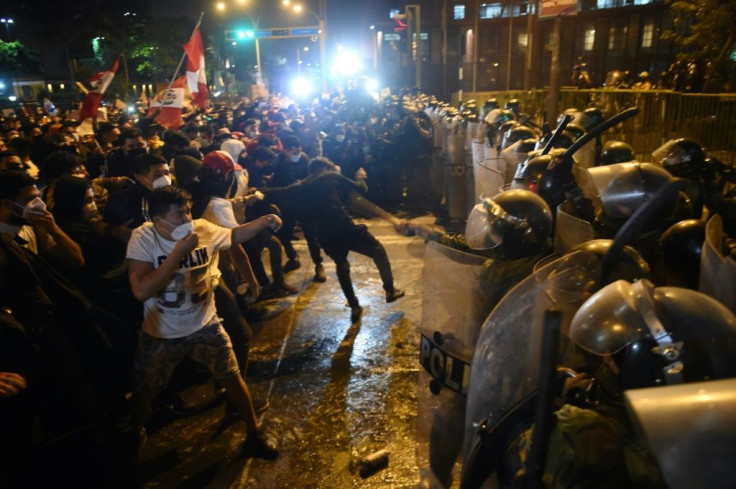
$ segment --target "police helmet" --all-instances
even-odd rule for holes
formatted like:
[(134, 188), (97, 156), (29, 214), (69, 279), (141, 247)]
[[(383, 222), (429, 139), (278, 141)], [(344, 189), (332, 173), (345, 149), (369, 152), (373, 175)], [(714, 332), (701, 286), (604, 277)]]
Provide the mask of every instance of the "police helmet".
[(588, 131), (600, 124), (603, 120), (603, 116), (601, 110), (595, 107), (590, 107), (573, 115), (572, 123), (579, 125)]
[(553, 158), (564, 153), (564, 149), (553, 149), (548, 154), (531, 157), (518, 167), (511, 184), (511, 189), (526, 189), (539, 195), (552, 209), (556, 209), (558, 205), (565, 201), (565, 191), (568, 185), (575, 181), (571, 171), (566, 173), (557, 170), (548, 168)]
[(586, 131), (582, 126), (573, 123), (569, 123), (564, 130), (569, 133), (573, 135), (575, 141), (584, 135)]
[(675, 176), (690, 179), (697, 179), (705, 167), (705, 155), (700, 144), (693, 140), (688, 138), (683, 138), (675, 140), (670, 140), (652, 153), (654, 161)]
[(592, 354), (612, 359), (617, 370), (616, 381), (620, 390), (686, 382), (692, 382), (736, 376), (736, 316), (719, 302), (704, 294), (688, 289), (673, 287), (654, 287), (649, 280), (640, 280), (634, 283), (620, 280), (606, 286), (591, 296), (573, 316), (569, 336), (579, 347)]
[(617, 141), (613, 140), (605, 143), (602, 150), (601, 157), (601, 165), (609, 165), (617, 163), (622, 163), (635, 161), (635, 157), (633, 147), (622, 141)]
[[(637, 250), (631, 246), (626, 245), (617, 259), (614, 266), (608, 273), (606, 279), (606, 283), (610, 283), (618, 280), (624, 280), (632, 282), (641, 279), (652, 280), (652, 274), (650, 266)], [(594, 254), (602, 262), (604, 257), (608, 254), (614, 241), (610, 239), (595, 239), (580, 244), (574, 247), (570, 252), (583, 251)]]
[(506, 102), (505, 106), (503, 107), (507, 110), (509, 110), (518, 116), (521, 110), (521, 104), (519, 100), (515, 98), (513, 98)]
[(500, 105), (495, 97), (488, 99), (483, 103), (483, 109), (489, 112), (494, 109), (500, 108)]
[(501, 146), (502, 151), (516, 142), (522, 140), (532, 139), (536, 139), (536, 134), (533, 129), (526, 126), (520, 125), (516, 125), (507, 130), (503, 135)]
[(468, 246), (473, 249), (482, 250), (499, 248), (504, 257), (512, 259), (531, 256), (548, 249), (552, 228), (552, 216), (549, 206), (537, 195), (527, 190), (511, 190), (496, 195), (492, 198), (481, 196), (480, 201), (471, 211), (467, 221), (465, 233)]
[(657, 250), (657, 259), (655, 263), (655, 274), (658, 284), (681, 287), (697, 290), (699, 285), (700, 263), (701, 255), (705, 238), (705, 222), (699, 219), (689, 219), (678, 222), (665, 231), (659, 240)]

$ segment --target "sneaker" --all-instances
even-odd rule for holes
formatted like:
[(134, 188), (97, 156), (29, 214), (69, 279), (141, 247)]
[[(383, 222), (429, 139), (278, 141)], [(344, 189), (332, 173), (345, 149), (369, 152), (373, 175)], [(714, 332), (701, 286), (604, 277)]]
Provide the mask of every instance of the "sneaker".
[(361, 318), (362, 316), (363, 310), (362, 306), (357, 305), (359, 306), (352, 306), (351, 309), (351, 322), (354, 323), (358, 322)]
[(326, 274), (322, 265), (319, 265), (315, 267), (315, 274), (313, 280), (315, 282), (319, 282), (321, 283), (326, 282), (327, 279)]
[(402, 297), (405, 295), (405, 291), (404, 291), (400, 289), (396, 288), (391, 291), (387, 291), (386, 294), (386, 302), (389, 303), (393, 302)]
[(259, 297), (259, 301), (286, 297), (291, 293), (282, 286), (278, 286), (273, 283), (271, 286), (263, 290), (263, 291)]
[(246, 457), (257, 458), (262, 458), (268, 460), (273, 460), (277, 458), (279, 453), (278, 447), (276, 441), (262, 430), (249, 432), (242, 448), (242, 455)]
[(288, 295), (293, 295), (298, 293), (299, 291), (300, 290), (290, 284), (284, 283), (277, 286), (276, 287), (277, 290), (284, 292)]
[(301, 266), (300, 262), (298, 258), (294, 258), (287, 260), (287, 261), (283, 266), (283, 272), (286, 273), (290, 272), (297, 269)]

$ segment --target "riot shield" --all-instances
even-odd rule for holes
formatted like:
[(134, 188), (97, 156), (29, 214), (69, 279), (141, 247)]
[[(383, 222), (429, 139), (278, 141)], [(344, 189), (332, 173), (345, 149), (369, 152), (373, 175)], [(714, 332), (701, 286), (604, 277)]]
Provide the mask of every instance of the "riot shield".
[(484, 141), (484, 159), (489, 159), (496, 158), (498, 155), (496, 149), (488, 142), (487, 137)]
[(552, 262), (522, 281), (509, 291), (493, 310), (482, 326), (471, 365), (466, 414), (463, 475), (464, 480), (480, 468), (491, 474), (499, 468), (492, 466), (497, 460), (483, 460), (484, 446), (491, 433), (500, 428), (505, 417), (513, 413), (537, 391), (544, 311), (554, 308), (561, 312), (561, 332), (558, 363), (574, 369), (584, 363), (568, 336), (570, 322), (575, 312), (591, 293), (600, 273), (599, 259), (589, 252), (576, 252)]
[(500, 158), (488, 159), (478, 162), (474, 162), (473, 170), (474, 174), (474, 182), (475, 202), (477, 202), (477, 198), (484, 194), (491, 197), (499, 193), (501, 186), (505, 184), (506, 165), (506, 161)]
[(433, 476), (449, 488), (453, 470), (461, 453), (464, 430), (465, 403), (471, 358), (479, 330), (490, 310), (493, 295), (492, 284), (482, 284), (484, 257), (465, 253), (430, 241), (425, 248), (423, 279), (423, 304), (420, 352), (420, 361), (424, 369), (419, 372), (417, 431), (418, 455), (421, 466), (429, 466)]
[(634, 425), (646, 441), (648, 447), (657, 460), (665, 481), (670, 489), (681, 489), (699, 487), (714, 489), (732, 488), (734, 484), (733, 465), (736, 455), (736, 378), (632, 390), (625, 392), (626, 404)]
[(447, 189), (446, 194), (448, 209), (448, 214), (451, 219), (461, 220), (465, 219), (467, 212), (466, 181), (466, 175), (465, 159), (466, 155), (465, 144), (465, 139), (466, 133), (463, 127), (458, 125), (447, 132), (447, 153), (448, 157), (446, 163), (445, 172)]
[(517, 141), (502, 151), (500, 157), (503, 158), (506, 164), (505, 175), (505, 183), (510, 183), (516, 173), (517, 167), (526, 161), (529, 153), (522, 150), (522, 141)]
[(722, 255), (724, 233), (721, 215), (714, 215), (706, 225), (705, 240), (702, 250), (700, 268), (699, 291), (715, 298), (736, 314), (736, 296), (734, 292), (736, 285), (736, 262), (732, 257)]
[(595, 239), (595, 235), (593, 227), (591, 223), (573, 215), (570, 202), (566, 201), (557, 206), (553, 252), (561, 256), (569, 252), (576, 246), (582, 243)]
[(575, 165), (581, 168), (585, 169), (590, 168), (595, 166), (595, 162), (596, 140), (592, 139), (586, 143), (579, 149), (573, 154), (573, 158)]

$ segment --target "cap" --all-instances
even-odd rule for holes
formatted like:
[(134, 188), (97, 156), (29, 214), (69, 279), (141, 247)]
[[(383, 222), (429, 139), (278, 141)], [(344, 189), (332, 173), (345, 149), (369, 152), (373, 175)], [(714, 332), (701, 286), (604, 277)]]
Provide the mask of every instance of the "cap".
[(218, 150), (216, 151), (212, 151), (207, 154), (202, 161), (203, 165), (210, 167), (215, 175), (227, 175), (235, 170), (235, 164), (231, 156), (227, 153), (223, 151)]

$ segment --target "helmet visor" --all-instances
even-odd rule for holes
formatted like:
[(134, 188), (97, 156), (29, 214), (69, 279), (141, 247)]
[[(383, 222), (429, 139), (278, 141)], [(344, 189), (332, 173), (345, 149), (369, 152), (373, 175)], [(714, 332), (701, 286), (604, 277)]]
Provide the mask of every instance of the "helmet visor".
[(635, 286), (623, 280), (619, 280), (603, 288), (591, 296), (580, 308), (573, 317), (570, 328), (570, 337), (577, 345), (590, 352), (597, 355), (613, 354), (621, 350), (629, 344), (650, 336), (649, 329), (637, 305), (637, 295), (650, 295), (651, 287)]
[(503, 208), (492, 200), (481, 195), (481, 202), (475, 205), (471, 211), (466, 224), (465, 234), (467, 244), (471, 249), (482, 250), (494, 249), (502, 243), (504, 234), (509, 228), (514, 226), (516, 218), (506, 213)]
[(666, 168), (670, 168), (690, 160), (690, 155), (683, 149), (681, 147), (676, 140), (670, 140), (652, 153), (653, 159), (655, 163)]

